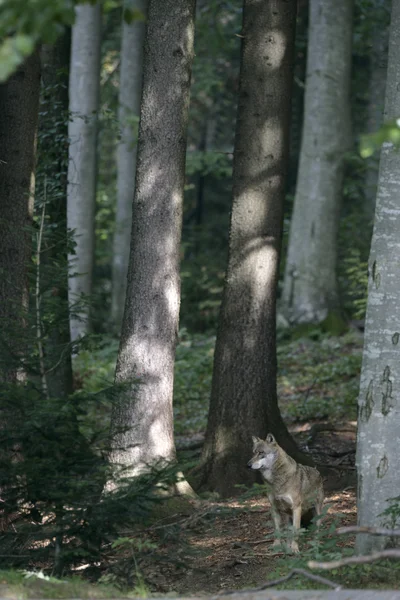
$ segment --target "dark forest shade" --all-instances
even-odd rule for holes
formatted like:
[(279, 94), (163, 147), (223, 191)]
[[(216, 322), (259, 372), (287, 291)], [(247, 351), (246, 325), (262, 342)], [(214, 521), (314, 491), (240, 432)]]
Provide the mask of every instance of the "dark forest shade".
[(41, 188), (36, 191), (46, 202), (47, 225), (42, 257), (43, 269), (42, 285), (48, 289), (52, 282), (53, 311), (57, 311), (55, 319), (46, 333), (48, 337), (45, 349), (45, 354), (48, 360), (47, 369), (47, 383), (50, 397), (65, 396), (72, 392), (72, 368), (71, 361), (68, 298), (67, 217), (68, 130), (68, 106), (69, 98), (68, 89), (71, 33), (69, 29), (52, 45), (44, 46), (41, 53), (42, 65), (42, 88), (39, 125), (38, 166), (38, 177)]
[(40, 61), (39, 54), (37, 50), (9, 79), (6, 83), (0, 85), (0, 288), (0, 333), (2, 344), (2, 354), (0, 358), (0, 379), (11, 381), (17, 380), (22, 374), (18, 362), (24, 343), (24, 329), (28, 304), (28, 283), (27, 270), (31, 255), (31, 231), (35, 176), (36, 139), (40, 83)]

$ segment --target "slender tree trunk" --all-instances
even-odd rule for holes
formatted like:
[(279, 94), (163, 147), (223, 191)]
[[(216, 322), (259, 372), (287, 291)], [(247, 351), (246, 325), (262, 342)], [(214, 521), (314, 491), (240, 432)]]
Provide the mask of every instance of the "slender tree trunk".
[(180, 296), (179, 263), (187, 126), (193, 46), (195, 0), (150, 0), (149, 6), (143, 68), (144, 72), (138, 147), (138, 156), (135, 195), (133, 204), (132, 233), (127, 293), (116, 373), (116, 382), (125, 384), (126, 393), (122, 393), (112, 417), (112, 429), (129, 428), (125, 432), (115, 434), (112, 458), (115, 462), (129, 465), (129, 475), (134, 475), (157, 461), (172, 461), (175, 456), (172, 403), (174, 358), (178, 327)]
[(45, 204), (46, 222), (46, 230), (43, 242), (43, 253), (41, 262), (43, 266), (43, 274), (40, 278), (39, 283), (41, 289), (51, 290), (52, 300), (51, 307), (54, 316), (48, 330), (43, 331), (46, 360), (46, 378), (50, 397), (66, 396), (72, 392), (72, 367), (71, 363), (68, 297), (67, 220), (68, 126), (68, 116), (69, 100), (68, 89), (71, 40), (71, 31), (67, 30), (53, 45), (44, 46), (42, 50), (42, 87), (39, 129), (39, 144), (38, 151), (39, 161), (37, 197)]
[(20, 362), (25, 344), (24, 330), (28, 305), (28, 289), (27, 270), (32, 251), (30, 226), (32, 221), (35, 174), (36, 141), (40, 82), (40, 63), (39, 52), (35, 51), (6, 83), (0, 85), (0, 206), (0, 344), (0, 380), (12, 382), (24, 376)]
[[(131, 232), (132, 210), (136, 170), (137, 130), (132, 118), (139, 117), (142, 85), (143, 46), (146, 26), (144, 21), (138, 20), (130, 23), (124, 22), (122, 28), (122, 37), (118, 120), (121, 132), (121, 137), (117, 151), (117, 198), (116, 219), (113, 249), (112, 284), (112, 298), (111, 303), (112, 321), (115, 329), (119, 332), (121, 326), (125, 301)], [(147, 12), (147, 0), (125, 0), (125, 8), (141, 12), (145, 16)]]
[[(69, 86), (70, 106), (69, 138), (70, 142), (69, 156), (67, 221), (68, 229), (75, 231), (75, 254), (70, 255), (69, 301), (72, 311), (70, 322), (71, 336), (73, 342), (90, 331), (90, 318), (89, 301), (92, 288), (92, 277), (94, 254), (94, 227), (96, 184), (96, 162), (97, 116), (99, 105), (101, 25), (101, 7), (98, 3), (94, 5), (86, 4), (76, 6), (76, 19), (72, 32), (71, 62)], [(74, 305), (81, 300), (83, 294), (83, 305), (81, 301), (79, 310), (74, 310)]]
[[(388, 506), (388, 499), (398, 497), (400, 488), (398, 436), (400, 424), (400, 365), (399, 360), (400, 314), (398, 275), (398, 266), (400, 259), (399, 233), (400, 229), (400, 154), (391, 143), (384, 143), (381, 154), (375, 220), (369, 264), (369, 282), (363, 360), (360, 385), (357, 451), (358, 483), (358, 521), (360, 525), (380, 526), (385, 524), (385, 517), (380, 515)], [(400, 89), (398, 85), (400, 78), (400, 0), (393, 0), (390, 31), (388, 69), (384, 120), (396, 119), (400, 114)], [(380, 549), (388, 544), (388, 538), (361, 534), (357, 540), (357, 550), (362, 553)]]
[(276, 368), (275, 310), (286, 172), (288, 157), (296, 7), (296, 1), (267, 0), (244, 0), (239, 102), (236, 130), (233, 177), (233, 201), (230, 232), (228, 267), (221, 309), (215, 353), (211, 400), (206, 437), (202, 458), (206, 485), (225, 496), (235, 493), (235, 485), (254, 481), (245, 466), (251, 451), (251, 435), (264, 436), (271, 430), (282, 445), (293, 454), (297, 451), (281, 418), (277, 403)]
[[(386, 83), (389, 28), (390, 0), (375, 0), (375, 19), (372, 25), (371, 38), (371, 53), (369, 87), (369, 94), (367, 126), (368, 132), (372, 133), (377, 131), (382, 126)], [(367, 166), (365, 186), (366, 204), (366, 210), (372, 221), (374, 214), (377, 189), (378, 173), (378, 160), (375, 154), (367, 160)]]
[(309, 17), (309, 32), (304, 123), (296, 195), (291, 223), (283, 293), (283, 308), (292, 322), (319, 322), (325, 319), (329, 312), (338, 308), (338, 294), (336, 276), (337, 234), (339, 221), (344, 168), (344, 155), (351, 145), (350, 112), (350, 78), (353, 0), (310, 0)]

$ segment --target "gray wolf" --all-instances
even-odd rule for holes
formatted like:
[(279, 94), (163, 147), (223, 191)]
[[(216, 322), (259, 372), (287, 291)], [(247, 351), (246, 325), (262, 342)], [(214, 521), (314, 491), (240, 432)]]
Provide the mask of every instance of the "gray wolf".
[(252, 436), (254, 455), (247, 464), (249, 468), (260, 471), (263, 479), (267, 485), (267, 493), (270, 503), (275, 532), (274, 546), (281, 544), (279, 537), (283, 525), (288, 526), (291, 517), (294, 530), (294, 538), (291, 542), (290, 546), (293, 552), (299, 552), (296, 535), (301, 525), (302, 518), (308, 518), (321, 515), (324, 495), (322, 478), (317, 469), (299, 464), (284, 451), (278, 444), (273, 435), (269, 433), (265, 440)]

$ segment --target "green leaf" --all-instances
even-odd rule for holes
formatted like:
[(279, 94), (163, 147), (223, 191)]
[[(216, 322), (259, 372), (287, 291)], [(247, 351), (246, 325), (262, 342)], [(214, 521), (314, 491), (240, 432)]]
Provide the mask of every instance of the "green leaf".
[(137, 9), (135, 9), (125, 8), (124, 11), (123, 16), (125, 23), (130, 24), (136, 21), (143, 22), (147, 19), (146, 18), (145, 14), (141, 11)]

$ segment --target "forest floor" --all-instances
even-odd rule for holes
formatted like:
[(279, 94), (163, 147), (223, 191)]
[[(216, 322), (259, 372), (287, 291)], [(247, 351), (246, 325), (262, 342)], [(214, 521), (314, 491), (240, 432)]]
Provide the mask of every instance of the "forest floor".
[[(307, 336), (280, 339), (278, 347), (279, 378), (278, 387), (280, 409), (292, 434), (301, 448), (311, 453), (316, 463), (330, 467), (330, 474), (324, 481), (326, 495), (324, 520), (319, 531), (303, 531), (300, 537), (300, 554), (294, 555), (272, 550), (273, 530), (269, 504), (262, 486), (256, 486), (236, 498), (224, 501), (211, 493), (162, 513), (157, 512), (149, 525), (139, 525), (135, 531), (123, 531), (117, 544), (106, 544), (97, 563), (85, 564), (84, 558), (73, 570), (79, 578), (95, 586), (81, 589), (75, 587), (55, 590), (53, 582), (27, 580), (22, 594), (20, 581), (10, 597), (107, 597), (169, 594), (186, 596), (225, 593), (246, 588), (256, 588), (268, 582), (288, 575), (292, 569), (308, 569), (309, 560), (333, 560), (353, 553), (354, 536), (335, 536), (336, 527), (356, 524), (356, 495), (355, 462), (357, 401), (363, 337), (355, 330), (337, 338), (312, 330)], [(175, 379), (175, 430), (179, 459), (195, 462), (199, 459), (206, 424), (215, 338), (207, 335), (189, 336), (183, 333), (177, 352)], [(400, 564), (381, 561), (376, 565), (356, 565), (317, 573), (346, 588), (368, 588), (395, 589), (400, 587)], [(95, 392), (110, 384), (114, 370), (117, 345), (108, 343), (96, 353), (81, 354), (76, 365), (80, 386)], [(321, 584), (296, 574), (284, 588), (322, 588)], [(7, 576), (0, 571), (0, 587), (7, 584)], [(51, 587), (38, 591), (38, 585)]]
[[(354, 536), (336, 537), (333, 532), (339, 526), (356, 524), (356, 495), (355, 462), (357, 400), (362, 349), (362, 335), (354, 330), (340, 337), (325, 335), (318, 331), (298, 338), (281, 339), (278, 346), (279, 375), (278, 390), (280, 409), (298, 445), (311, 453), (316, 463), (332, 467), (330, 476), (325, 478), (326, 500), (326, 515), (319, 533), (302, 533), (299, 556), (275, 552), (271, 549), (273, 529), (268, 501), (261, 487), (238, 498), (222, 501), (210, 495), (191, 511), (175, 514), (166, 521), (158, 521), (148, 530), (147, 539), (155, 545), (158, 561), (152, 553), (137, 560), (137, 572), (146, 590), (156, 595), (162, 593), (186, 595), (217, 593), (261, 586), (268, 581), (285, 576), (294, 568), (308, 569), (307, 562), (313, 559), (330, 560), (353, 554)], [(175, 380), (175, 426), (178, 451), (194, 462), (198, 459), (205, 428), (211, 378), (214, 338), (183, 336), (177, 352)], [(400, 570), (391, 563), (381, 561), (378, 568), (369, 565), (347, 567), (319, 574), (345, 587), (398, 588), (400, 584)], [(321, 588), (321, 584), (296, 576), (286, 585), (290, 588)]]
[[(356, 506), (354, 472), (355, 433), (353, 423), (348, 423), (349, 431), (321, 431), (316, 438), (313, 455), (324, 462), (333, 453), (336, 462), (341, 462), (324, 483), (327, 488), (325, 506), (326, 516), (319, 532), (303, 532), (300, 545), (301, 551), (298, 556), (272, 550), (273, 530), (269, 504), (261, 485), (252, 496), (245, 494), (241, 497), (225, 501), (211, 500), (202, 502), (189, 514), (176, 514), (166, 522), (157, 522), (148, 532), (148, 536), (166, 562), (154, 562), (151, 556), (141, 559), (138, 567), (146, 585), (153, 594), (174, 592), (180, 595), (205, 594), (257, 587), (271, 580), (284, 576), (293, 568), (307, 568), (307, 562), (319, 556), (326, 560), (351, 552), (354, 544), (354, 536), (338, 537), (333, 534), (336, 527), (356, 524)], [(363, 587), (363, 576), (368, 587), (382, 587), (387, 579), (386, 573), (371, 582), (371, 571), (359, 569), (356, 586), (354, 582), (355, 571), (347, 568), (347, 576), (319, 573), (339, 584), (348, 587)], [(302, 578), (292, 580), (289, 588), (308, 587), (320, 588), (321, 584)], [(301, 432), (296, 426), (296, 436), (299, 442), (310, 430), (309, 424), (303, 423)], [(395, 582), (400, 582), (400, 571)]]

